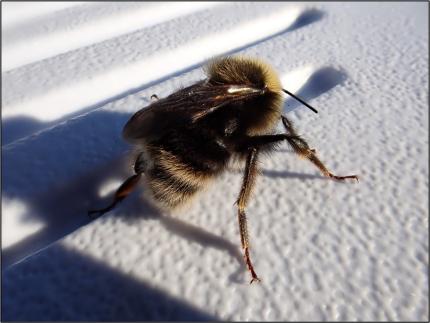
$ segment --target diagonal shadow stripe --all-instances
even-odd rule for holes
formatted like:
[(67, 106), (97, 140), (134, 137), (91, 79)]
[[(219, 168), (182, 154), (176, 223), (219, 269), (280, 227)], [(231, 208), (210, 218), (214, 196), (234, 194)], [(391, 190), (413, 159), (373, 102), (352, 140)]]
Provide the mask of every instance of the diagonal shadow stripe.
[[(97, 103), (82, 108), (77, 111), (69, 113), (53, 121), (40, 121), (27, 116), (17, 117), (12, 117), (2, 120), (2, 146), (9, 144), (21, 138), (24, 138), (38, 131), (46, 129), (69, 119), (97, 109), (105, 105), (141, 91), (145, 89), (165, 81), (171, 78), (191, 71), (199, 67), (206, 62), (199, 61), (185, 68), (169, 73), (162, 77), (140, 85), (104, 99)], [(293, 24), (284, 29), (279, 32), (225, 52), (219, 55), (232, 55), (249, 48), (265, 42), (275, 37), (278, 37), (313, 23), (319, 20), (324, 16), (323, 12), (316, 9), (308, 9), (301, 13)]]
[(316, 9), (308, 9), (301, 14), (292, 26), (291, 26), (285, 31), (290, 31), (301, 28), (305, 26), (313, 23), (323, 18), (325, 14), (323, 11)]
[(218, 318), (199, 309), (184, 301), (170, 295), (128, 275), (123, 274), (95, 260), (57, 244), (43, 252), (38, 254), (2, 273), (2, 320), (7, 321), (155, 321), (219, 321)]

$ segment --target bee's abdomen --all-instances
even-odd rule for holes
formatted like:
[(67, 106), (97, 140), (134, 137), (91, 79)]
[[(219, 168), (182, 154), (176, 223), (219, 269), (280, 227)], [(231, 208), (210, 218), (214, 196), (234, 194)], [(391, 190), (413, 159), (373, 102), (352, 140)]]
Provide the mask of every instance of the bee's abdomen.
[(154, 167), (148, 171), (147, 175), (149, 187), (153, 196), (157, 203), (166, 208), (171, 209), (183, 204), (203, 187), (197, 183), (191, 183), (180, 176), (171, 172), (162, 165), (158, 164), (154, 164)]
[(203, 170), (199, 170), (196, 166), (186, 163), (177, 156), (160, 149), (158, 157), (155, 161), (154, 167), (148, 172), (149, 178), (149, 183), (154, 199), (162, 206), (169, 209), (173, 209), (186, 203), (201, 190), (205, 188), (208, 184), (218, 173)]
[(185, 131), (178, 133), (171, 133), (159, 140), (150, 143), (146, 146), (148, 150), (152, 164), (146, 173), (153, 197), (159, 204), (170, 209), (174, 208), (186, 202), (198, 192), (204, 188), (211, 179), (215, 177), (223, 171), (230, 157), (230, 153), (212, 139), (201, 133), (197, 134)]

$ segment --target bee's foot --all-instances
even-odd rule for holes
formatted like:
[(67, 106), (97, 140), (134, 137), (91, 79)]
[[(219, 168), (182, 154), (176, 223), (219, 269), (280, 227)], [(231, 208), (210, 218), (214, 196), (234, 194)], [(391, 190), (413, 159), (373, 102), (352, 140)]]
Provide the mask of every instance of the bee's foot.
[(334, 174), (329, 173), (328, 176), (333, 179), (341, 181), (348, 179), (355, 179), (358, 183), (359, 181), (359, 179), (357, 175), (340, 176), (332, 175)]

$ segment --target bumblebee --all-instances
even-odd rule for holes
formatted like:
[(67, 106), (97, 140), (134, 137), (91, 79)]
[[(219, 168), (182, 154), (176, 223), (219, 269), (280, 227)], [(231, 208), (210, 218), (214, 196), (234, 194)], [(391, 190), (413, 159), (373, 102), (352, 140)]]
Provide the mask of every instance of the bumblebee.
[[(284, 92), (291, 95), (316, 113), (317, 111), (301, 99), (283, 88), (277, 74), (270, 65), (260, 60), (246, 57), (232, 56), (214, 59), (205, 68), (207, 78), (160, 99), (154, 95), (154, 101), (148, 106), (135, 113), (126, 124), (123, 130), (123, 137), (137, 148), (134, 170), (135, 174), (127, 179), (116, 192), (113, 203), (104, 209), (90, 211), (89, 214), (102, 214), (110, 210), (130, 193), (143, 176), (153, 201), (162, 209), (173, 210), (188, 202), (211, 181), (227, 170), (229, 163), (234, 160), (244, 163), (243, 183), (236, 202), (241, 241), (245, 262), (252, 277), (251, 282), (260, 281), (251, 261), (245, 208), (250, 199), (258, 172), (257, 161), (261, 153), (273, 151), (279, 143), (286, 141), (292, 148), (295, 153), (311, 162), (326, 176), (336, 180), (359, 179), (356, 175), (336, 176), (328, 170), (303, 138), (298, 135), (291, 121), (282, 114)], [(273, 133), (278, 122), (282, 122), (286, 132), (278, 134)]]

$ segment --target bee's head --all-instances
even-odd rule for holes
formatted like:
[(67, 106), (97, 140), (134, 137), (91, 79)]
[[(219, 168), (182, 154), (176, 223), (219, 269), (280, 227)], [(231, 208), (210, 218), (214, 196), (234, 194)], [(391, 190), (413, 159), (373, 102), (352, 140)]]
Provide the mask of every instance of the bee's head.
[[(240, 121), (249, 134), (263, 134), (269, 132), (280, 119), (283, 99), (281, 83), (278, 76), (271, 66), (257, 59), (249, 58), (240, 56), (238, 57), (224, 57), (215, 59), (208, 64), (206, 68), (208, 83), (213, 86), (228, 86), (228, 95), (234, 97), (234, 103), (225, 109), (234, 108), (240, 115)], [(236, 100), (237, 96), (242, 100)]]
[(247, 86), (251, 88), (262, 90), (264, 89), (267, 92), (271, 92), (280, 93), (282, 90), (282, 86), (277, 74), (271, 66), (260, 60), (241, 56), (227, 56), (229, 57), (216, 58), (209, 63), (206, 68), (206, 72), (210, 83), (216, 85), (224, 85)]

